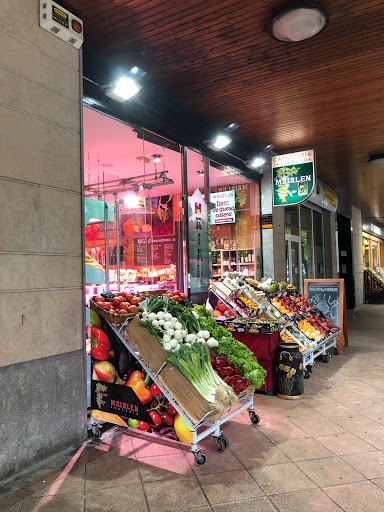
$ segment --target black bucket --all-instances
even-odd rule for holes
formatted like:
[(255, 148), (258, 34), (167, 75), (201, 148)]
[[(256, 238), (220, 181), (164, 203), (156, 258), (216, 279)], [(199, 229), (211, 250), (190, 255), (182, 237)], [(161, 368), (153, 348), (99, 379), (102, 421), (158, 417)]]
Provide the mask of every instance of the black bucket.
[(276, 349), (276, 356), (275, 360), (276, 366), (277, 395), (279, 398), (292, 400), (304, 398), (304, 382), (303, 357), (299, 349), (299, 345), (294, 343), (281, 343)]

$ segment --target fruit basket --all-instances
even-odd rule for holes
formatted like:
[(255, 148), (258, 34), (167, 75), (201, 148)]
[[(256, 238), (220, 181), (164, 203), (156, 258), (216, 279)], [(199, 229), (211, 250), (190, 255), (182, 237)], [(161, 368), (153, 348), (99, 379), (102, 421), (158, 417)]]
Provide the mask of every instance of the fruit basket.
[(122, 314), (112, 313), (101, 307), (95, 302), (94, 297), (90, 299), (90, 309), (94, 311), (101, 317), (109, 321), (114, 324), (120, 324), (124, 323), (126, 319), (135, 317), (136, 313), (132, 313)]

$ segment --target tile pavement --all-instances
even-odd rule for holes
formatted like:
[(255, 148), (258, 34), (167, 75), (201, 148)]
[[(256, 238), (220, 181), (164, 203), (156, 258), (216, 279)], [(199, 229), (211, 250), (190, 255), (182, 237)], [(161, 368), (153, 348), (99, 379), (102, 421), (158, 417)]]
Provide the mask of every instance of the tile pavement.
[(384, 319), (384, 305), (371, 305), (360, 308), (349, 320), (350, 344), (342, 356), (332, 358), (329, 364), (317, 363), (311, 379), (305, 381), (306, 398), (302, 401), (290, 402), (255, 394), (255, 407), (261, 418), (260, 426), (251, 425), (245, 413), (223, 427), (231, 445), (222, 455), (215, 450), (211, 439), (203, 440), (202, 447), (209, 458), (204, 467), (195, 467), (192, 455), (173, 442), (152, 444), (146, 435), (112, 428), (105, 431), (100, 441), (90, 440), (82, 445), (34, 466), (0, 484), (0, 511), (5, 512), (60, 512), (64, 511), (99, 512), (109, 511), (166, 512), (176, 511), (299, 512), (309, 509), (315, 512), (372, 512), (384, 510), (384, 354), (382, 350)]

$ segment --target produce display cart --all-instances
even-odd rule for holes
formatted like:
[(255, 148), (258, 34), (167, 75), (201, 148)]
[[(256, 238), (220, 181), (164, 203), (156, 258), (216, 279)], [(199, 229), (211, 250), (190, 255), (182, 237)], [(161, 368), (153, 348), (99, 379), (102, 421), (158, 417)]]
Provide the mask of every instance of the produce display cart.
[[(211, 296), (209, 305), (213, 310), (213, 314), (218, 321), (224, 321), (226, 327), (237, 325), (236, 332), (266, 332), (262, 326), (268, 323), (278, 330), (283, 341), (290, 341), (298, 344), (303, 355), (304, 378), (309, 378), (316, 358), (320, 356), (324, 362), (328, 363), (333, 354), (338, 354), (337, 338), (341, 331), (340, 327), (334, 326), (329, 320), (324, 317), (323, 313), (312, 304), (306, 301), (296, 289), (292, 287), (288, 288), (286, 283), (268, 281), (259, 283), (250, 278), (244, 277), (236, 273), (231, 273), (221, 282), (212, 283), (210, 287)], [(228, 308), (227, 318), (219, 316), (218, 312), (222, 311), (226, 312), (224, 308)], [(259, 359), (260, 355), (255, 348), (254, 355)], [(259, 325), (258, 330), (253, 327)], [(305, 328), (310, 329), (306, 333)]]
[[(238, 397), (237, 401), (231, 404), (224, 413), (215, 409), (212, 405), (205, 401), (202, 397), (183, 375), (169, 363), (164, 361), (164, 349), (155, 338), (139, 325), (139, 317), (128, 318), (120, 325), (115, 325), (103, 318), (103, 326), (110, 339), (115, 338), (120, 344), (151, 378), (169, 402), (188, 425), (193, 436), (191, 450), (194, 455), (196, 465), (200, 466), (206, 464), (207, 456), (198, 448), (198, 443), (211, 434), (218, 452), (223, 452), (230, 443), (223, 433), (221, 427), (239, 413), (247, 410), (252, 423), (257, 424), (260, 420), (259, 416), (255, 413), (253, 403), (254, 388), (249, 388)], [(91, 416), (92, 432), (95, 438), (99, 438), (101, 434), (100, 427), (100, 420)], [(157, 436), (152, 435), (153, 442), (159, 440)]]

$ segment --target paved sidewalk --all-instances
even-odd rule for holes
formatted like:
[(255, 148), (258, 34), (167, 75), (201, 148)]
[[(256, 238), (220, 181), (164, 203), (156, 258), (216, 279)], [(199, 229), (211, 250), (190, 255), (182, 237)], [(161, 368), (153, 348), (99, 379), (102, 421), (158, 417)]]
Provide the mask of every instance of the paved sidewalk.
[(151, 437), (114, 428), (106, 431), (100, 441), (89, 440), (80, 447), (57, 455), (0, 484), (0, 512), (7, 512), (116, 512), (132, 511), (139, 512), (191, 511), (240, 512), (299, 512), (309, 510), (313, 512), (383, 512), (384, 505), (384, 305), (366, 305), (349, 322), (350, 345), (341, 356), (334, 357), (328, 364), (316, 363), (312, 377), (305, 381), (305, 399), (301, 401), (286, 401), (263, 395), (255, 395), (255, 408), (261, 418), (260, 426), (253, 426), (245, 412), (223, 427), (231, 445), (222, 455), (216, 451), (211, 437), (200, 445), (208, 457), (207, 465), (195, 467), (193, 456), (176, 442), (151, 442)]

